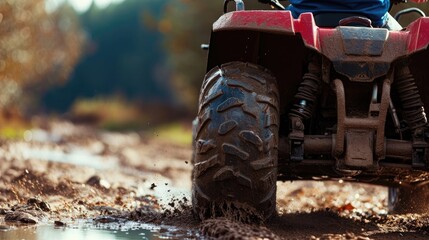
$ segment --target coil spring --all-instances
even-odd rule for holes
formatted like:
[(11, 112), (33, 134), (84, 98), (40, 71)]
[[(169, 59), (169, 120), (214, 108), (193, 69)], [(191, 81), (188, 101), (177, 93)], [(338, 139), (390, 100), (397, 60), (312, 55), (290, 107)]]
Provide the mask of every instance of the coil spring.
[(414, 78), (409, 71), (407, 66), (406, 68), (396, 79), (396, 88), (398, 92), (402, 105), (403, 117), (408, 124), (408, 127), (413, 131), (416, 129), (427, 125), (427, 120), (422, 101)]
[(298, 88), (298, 92), (295, 96), (295, 102), (288, 116), (294, 116), (299, 117), (303, 119), (309, 119), (312, 115), (313, 111), (315, 107), (321, 83), (321, 78), (319, 74), (310, 72), (303, 75), (303, 80)]

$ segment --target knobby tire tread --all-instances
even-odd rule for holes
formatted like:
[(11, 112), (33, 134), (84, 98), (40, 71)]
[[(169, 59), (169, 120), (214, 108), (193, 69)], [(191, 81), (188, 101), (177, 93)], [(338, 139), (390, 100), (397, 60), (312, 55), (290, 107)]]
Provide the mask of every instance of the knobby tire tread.
[[(277, 169), (277, 154), (279, 119), (278, 95), (276, 80), (266, 69), (256, 65), (240, 62), (230, 62), (208, 72), (203, 82), (199, 100), (200, 104), (194, 141), (194, 166), (192, 175), (193, 185), (193, 203), (194, 211), (200, 219), (228, 215), (225, 211), (238, 210), (241, 220), (248, 218), (259, 218), (265, 220), (272, 216), (275, 212)], [(252, 216), (243, 216), (243, 212), (247, 214)]]

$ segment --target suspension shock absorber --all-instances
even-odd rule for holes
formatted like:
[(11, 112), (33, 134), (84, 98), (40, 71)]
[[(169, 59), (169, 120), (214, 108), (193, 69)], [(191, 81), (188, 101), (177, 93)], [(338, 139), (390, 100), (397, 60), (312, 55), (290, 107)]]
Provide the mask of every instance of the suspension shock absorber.
[(403, 63), (396, 68), (395, 80), (395, 84), (402, 106), (402, 115), (408, 126), (412, 134), (413, 139), (413, 154), (412, 158), (413, 166), (419, 168), (424, 167), (428, 165), (425, 159), (427, 144), (425, 140), (425, 133), (427, 126), (427, 120), (422, 100), (414, 78), (410, 71), (409, 66), (405, 63)]
[(297, 117), (301, 119), (308, 119), (312, 116), (317, 99), (320, 88), (321, 81), (320, 70), (318, 70), (314, 64), (310, 63), (309, 68), (309, 72), (304, 74), (303, 79), (298, 89), (298, 93), (294, 96), (295, 102), (293, 106), (289, 115), (291, 117)]
[(396, 72), (395, 81), (395, 86), (399, 95), (400, 100), (402, 104), (403, 117), (412, 133), (414, 134), (417, 129), (427, 126), (427, 120), (422, 101), (415, 80), (407, 65), (399, 67)]
[(290, 132), (289, 137), (291, 153), (290, 154), (291, 161), (299, 161), (303, 160), (304, 154), (304, 148), (303, 144), (304, 136), (304, 120), (311, 118), (312, 115), (317, 104), (317, 98), (319, 97), (322, 80), (321, 77), (321, 64), (319, 56), (312, 56), (308, 66), (308, 72), (304, 74), (302, 81), (294, 98), (294, 103), (289, 113), (290, 125)]

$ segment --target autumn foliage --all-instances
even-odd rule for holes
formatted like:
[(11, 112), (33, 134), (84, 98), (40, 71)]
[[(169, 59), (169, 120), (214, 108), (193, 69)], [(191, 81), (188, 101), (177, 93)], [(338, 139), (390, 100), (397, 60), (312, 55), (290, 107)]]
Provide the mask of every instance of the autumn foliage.
[(23, 96), (40, 93), (40, 90), (65, 81), (80, 57), (83, 41), (83, 35), (80, 30), (76, 15), (72, 9), (67, 6), (63, 6), (51, 13), (46, 12), (44, 0), (4, 0), (0, 2), (0, 107), (3, 110), (10, 107), (15, 107), (23, 98)]

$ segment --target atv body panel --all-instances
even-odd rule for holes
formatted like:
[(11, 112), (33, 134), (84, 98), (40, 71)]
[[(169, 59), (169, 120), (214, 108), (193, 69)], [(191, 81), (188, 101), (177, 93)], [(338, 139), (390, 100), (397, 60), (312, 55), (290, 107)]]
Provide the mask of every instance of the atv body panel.
[[(370, 97), (372, 93), (373, 81), (379, 81), (380, 89), (384, 88), (383, 79), (389, 79), (393, 74), (396, 63), (405, 59), (409, 62), (410, 68), (420, 93), (425, 109), (429, 109), (429, 84), (423, 84), (429, 75), (429, 68), (424, 67), (429, 59), (429, 18), (420, 18), (401, 31), (391, 31), (379, 28), (340, 26), (333, 28), (321, 28), (316, 25), (312, 13), (305, 13), (295, 20), (289, 11), (234, 11), (222, 15), (213, 25), (209, 48), (207, 71), (225, 63), (237, 61), (253, 63), (269, 69), (277, 79), (278, 89), (280, 93), (280, 116), (285, 119), (293, 104), (294, 97), (301, 82), (309, 55), (315, 53), (322, 56), (322, 78), (325, 83), (323, 101), (318, 107), (325, 111), (313, 119), (310, 125), (332, 117), (331, 125), (335, 125), (338, 115), (337, 96), (328, 92), (335, 78), (343, 79), (342, 83), (346, 91), (344, 108), (346, 112), (350, 109), (366, 110), (370, 104)], [(279, 180), (346, 178), (350, 180), (367, 181), (373, 183), (391, 185), (406, 181), (416, 181), (429, 180), (429, 175), (426, 170), (427, 166), (417, 168), (411, 164), (415, 146), (409, 139), (386, 138), (392, 135), (390, 117), (384, 115), (383, 129), (377, 128), (378, 120), (369, 118), (347, 118), (347, 114), (343, 113), (346, 124), (365, 131), (343, 131), (344, 137), (340, 138), (335, 133), (330, 135), (316, 128), (306, 129), (304, 149), (307, 156), (303, 161), (291, 162), (291, 154), (288, 123), (280, 125), (279, 156)], [(349, 176), (343, 172), (336, 171), (334, 167), (340, 163), (333, 157), (338, 139), (349, 142), (344, 152), (351, 146), (361, 145), (362, 153), (349, 153), (340, 164), (352, 164), (356, 169)], [(380, 91), (381, 95), (386, 91), (387, 97), (394, 102), (399, 102), (396, 91), (390, 91), (390, 81), (386, 89)], [(385, 115), (389, 107), (386, 98), (383, 111)], [(374, 135), (374, 131), (381, 132), (382, 136)], [(361, 154), (364, 162), (358, 163)], [(365, 124), (374, 126), (366, 128)], [(330, 111), (334, 114), (324, 114)], [(371, 142), (369, 147), (365, 142)]]
[[(336, 72), (346, 76), (352, 81), (361, 82), (370, 82), (379, 77), (386, 75), (395, 61), (402, 58), (410, 57), (412, 71), (422, 92), (425, 109), (429, 109), (429, 99), (423, 96), (429, 96), (429, 86), (422, 86), (423, 77), (429, 74), (428, 69), (413, 66), (421, 66), (429, 56), (427, 49), (429, 42), (429, 18), (419, 18), (402, 31), (390, 31), (380, 28), (354, 27), (340, 26), (336, 28), (317, 28), (312, 13), (302, 13), (299, 19), (294, 19), (289, 11), (268, 11), (258, 10), (254, 11), (236, 11), (223, 14), (214, 24), (210, 44), (207, 71), (226, 62), (237, 61), (249, 62), (261, 65), (270, 69), (279, 79), (279, 88), (286, 91), (281, 97), (291, 97), (296, 88), (301, 80), (302, 74), (302, 66), (309, 51), (317, 51), (329, 60)], [(291, 99), (282, 99), (282, 104), (287, 105)]]

